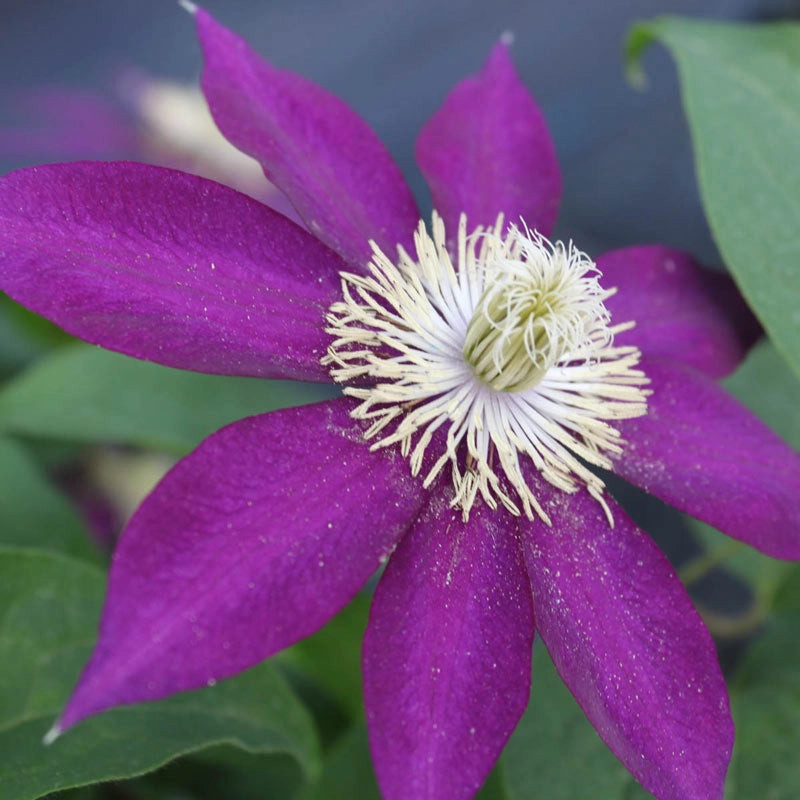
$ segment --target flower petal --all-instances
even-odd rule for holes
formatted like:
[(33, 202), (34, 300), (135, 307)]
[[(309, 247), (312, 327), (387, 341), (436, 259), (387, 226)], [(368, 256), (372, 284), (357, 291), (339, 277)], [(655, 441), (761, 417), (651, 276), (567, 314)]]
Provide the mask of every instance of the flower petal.
[(170, 472), (133, 517), (115, 553), (97, 647), (59, 723), (65, 729), (87, 715), (114, 705), (162, 697), (178, 691), (201, 686), (242, 670), (315, 631), (348, 602), (389, 553), (416, 514), (424, 496), (420, 483), (409, 476), (405, 458), (385, 450), (373, 454), (361, 439), (361, 430), (347, 415), (353, 403), (344, 399), (244, 419), (211, 436)]
[(287, 195), (310, 230), (354, 266), (363, 266), (371, 259), (370, 239), (375, 240), (389, 257), (394, 257), (398, 243), (413, 252), (413, 233), (420, 217), (410, 190), (393, 159), (367, 123), (337, 97), (299, 75), (273, 67), (252, 50), (245, 41), (221, 25), (203, 9), (196, 10), (197, 29), (206, 62), (201, 84), (218, 127), (234, 145), (260, 162), (268, 178)]
[(423, 128), (416, 143), (417, 161), (431, 189), (435, 207), (445, 221), (446, 229), (455, 233), (461, 212), (466, 213), (470, 225), (492, 225), (501, 211), (509, 222), (518, 222), (521, 216), (528, 226), (548, 236), (555, 224), (561, 193), (561, 177), (554, 146), (541, 111), (520, 79), (512, 62), (507, 44), (500, 42), (494, 47), (481, 72), (462, 81), (451, 91), (444, 103)]
[(528, 702), (533, 621), (530, 590), (515, 529), (506, 514), (493, 514), (484, 508), (474, 508), (467, 523), (462, 523), (461, 514), (438, 500), (420, 518), (393, 555), (375, 593), (363, 649), (365, 701), (373, 756), (381, 789), (387, 800), (437, 798), (471, 798), (483, 783)]
[(537, 480), (554, 526), (522, 519), (523, 547), (532, 585), (537, 628), (561, 676), (604, 741), (643, 786), (661, 800), (713, 800), (721, 798), (734, 735), (725, 686), (713, 642), (669, 562), (650, 539), (609, 499), (616, 527), (611, 529), (599, 504), (584, 491), (571, 496)]
[(133, 163), (76, 163), (21, 170), (0, 179), (0, 287), (19, 302), (90, 342), (140, 358), (172, 366), (212, 373), (327, 381), (327, 371), (318, 363), (330, 340), (323, 330), (325, 309), (340, 294), (338, 273), (345, 263), (299, 227), (260, 203), (219, 184), (175, 171)]
[(626, 442), (621, 454), (612, 456), (616, 473), (664, 501), (777, 558), (800, 559), (800, 454), (795, 452), (743, 405), (711, 380), (689, 368), (663, 359), (643, 359), (642, 368), (651, 381), (647, 416), (617, 423)]
[(761, 328), (731, 279), (725, 274), (701, 267), (688, 253), (660, 246), (643, 246), (617, 250), (600, 256), (596, 263), (603, 276), (603, 285), (607, 288), (617, 287), (619, 291), (605, 302), (615, 323), (635, 321), (636, 327), (617, 336), (619, 344), (637, 345), (645, 356), (667, 357), (689, 365), (715, 378), (722, 377), (734, 370), (761, 334)]

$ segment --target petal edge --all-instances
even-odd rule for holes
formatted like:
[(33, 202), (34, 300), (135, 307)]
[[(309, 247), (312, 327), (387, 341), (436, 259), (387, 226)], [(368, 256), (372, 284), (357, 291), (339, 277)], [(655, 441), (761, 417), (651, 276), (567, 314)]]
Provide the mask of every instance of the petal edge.
[(454, 236), (461, 212), (466, 213), (470, 227), (494, 224), (498, 214), (503, 211), (507, 223), (518, 222), (521, 216), (529, 226), (548, 236), (555, 224), (561, 192), (561, 177), (554, 146), (541, 112), (516, 72), (507, 45), (501, 41), (492, 50), (480, 73), (465, 79), (456, 86), (422, 129), (416, 143), (417, 161), (431, 189), (435, 207), (445, 221), (446, 228)]
[(420, 218), (416, 204), (402, 174), (389, 153), (366, 122), (343, 101), (312, 82), (296, 74), (273, 67), (253, 51), (244, 40), (218, 23), (209, 13), (200, 8), (195, 15), (197, 30), (206, 61), (201, 84), (217, 125), (231, 143), (260, 162), (269, 180), (289, 197), (308, 229), (359, 270), (371, 259), (370, 239), (374, 239), (391, 259), (395, 257), (398, 243), (413, 252), (413, 233)]
[(19, 170), (0, 179), (0, 287), (16, 300), (90, 342), (139, 358), (186, 369), (219, 374), (329, 381), (327, 370), (318, 363), (331, 339), (323, 332), (325, 310), (339, 295), (339, 272), (346, 264), (296, 224), (258, 202), (220, 184), (169, 169), (128, 162), (106, 163), (81, 162)]
[(363, 648), (364, 688), (371, 747), (380, 785), (387, 800), (468, 800), (480, 788), (528, 703), (533, 622), (530, 590), (514, 525), (476, 506), (467, 523), (462, 523), (460, 511), (448, 507), (442, 490), (396, 549), (376, 590)]
[(723, 377), (735, 369), (762, 333), (761, 327), (730, 277), (723, 273), (701, 267), (687, 252), (660, 246), (637, 246), (609, 252), (597, 257), (597, 266), (603, 275), (604, 288), (618, 287), (618, 292), (605, 301), (615, 323), (635, 321), (636, 327), (617, 336), (619, 344), (638, 346), (645, 356), (669, 358), (688, 365), (715, 378)]
[(710, 636), (669, 562), (645, 533), (637, 529), (621, 508), (609, 500), (616, 526), (612, 531), (601, 508), (585, 491), (570, 496), (539, 482), (554, 524), (551, 529), (538, 522), (521, 522), (525, 558), (532, 584), (537, 627), (559, 673), (606, 744), (643, 786), (661, 800), (720, 800), (733, 743), (733, 728), (726, 688)]
[(247, 418), (218, 431), (174, 467), (132, 518), (114, 555), (98, 644), (59, 723), (65, 729), (91, 714), (115, 705), (154, 699), (233, 675), (313, 632), (343, 607), (387, 556), (415, 516), (425, 495), (418, 481), (410, 478), (406, 461), (396, 453), (371, 453), (349, 413), (352, 403), (344, 399)]
[(642, 359), (641, 367), (650, 380), (653, 393), (648, 399), (648, 414), (642, 417), (617, 423), (626, 442), (621, 453), (612, 456), (614, 473), (673, 506), (774, 557), (786, 559), (800, 559), (800, 454), (795, 452), (732, 395), (707, 377), (690, 368), (666, 359)]

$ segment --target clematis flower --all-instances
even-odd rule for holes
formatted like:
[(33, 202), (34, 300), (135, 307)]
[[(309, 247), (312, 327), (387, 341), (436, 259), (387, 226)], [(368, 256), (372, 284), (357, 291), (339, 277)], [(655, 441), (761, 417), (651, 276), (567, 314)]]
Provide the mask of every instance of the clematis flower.
[(561, 676), (605, 742), (642, 785), (662, 800), (721, 798), (733, 737), (727, 694), (711, 639), (669, 562), (609, 495), (594, 467), (611, 470), (665, 501), (778, 558), (800, 557), (800, 457), (714, 382), (736, 366), (759, 331), (728, 277), (701, 269), (687, 254), (661, 247), (635, 247), (591, 259), (574, 245), (549, 241), (561, 192), (555, 152), (542, 115), (515, 72), (505, 42), (497, 43), (480, 73), (458, 84), (421, 132), (415, 153), (438, 210), (427, 228), (397, 167), (369, 127), (343, 102), (297, 75), (270, 66), (206, 13), (189, 4), (205, 56), (203, 87), (216, 123), (231, 142), (261, 163), (268, 178), (290, 198), (306, 229), (244, 195), (198, 177), (132, 163), (54, 165), (11, 173), (0, 182), (0, 284), (11, 296), (90, 342), (174, 367), (226, 374), (344, 382), (345, 398), (246, 419), (218, 431), (174, 467), (134, 515), (115, 552), (97, 646), (49, 740), (94, 712), (209, 684), (251, 666), (321, 627), (385, 562), (363, 641), (364, 695), (373, 759), (386, 798), (469, 798), (478, 790), (527, 705), (533, 632), (538, 632)]

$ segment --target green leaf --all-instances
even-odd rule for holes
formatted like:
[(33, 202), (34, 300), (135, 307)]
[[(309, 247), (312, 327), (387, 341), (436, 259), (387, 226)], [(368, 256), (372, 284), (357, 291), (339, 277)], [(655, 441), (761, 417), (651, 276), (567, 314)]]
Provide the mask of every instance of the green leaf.
[(510, 796), (506, 784), (503, 767), (503, 762), (500, 760), (488, 777), (482, 788), (475, 797), (475, 800), (510, 800)]
[(281, 754), (254, 754), (230, 747), (218, 747), (179, 759), (151, 774), (122, 784), (124, 797), (133, 800), (247, 800), (288, 800), (295, 797), (306, 782), (295, 760)]
[(70, 336), (50, 322), (22, 307), (5, 294), (0, 293), (0, 373), (4, 376), (19, 369), (34, 358), (39, 356), (52, 347), (73, 340)]
[(365, 724), (356, 724), (339, 739), (326, 758), (319, 779), (300, 795), (298, 800), (351, 800), (356, 797), (360, 800), (380, 800), (381, 796), (378, 789), (369, 751)]
[[(300, 794), (298, 800), (351, 800), (356, 797), (360, 800), (380, 800), (380, 794), (370, 756), (366, 726), (362, 721), (353, 725), (337, 742), (326, 757), (320, 778)], [(486, 782), (476, 796), (474, 800), (508, 800), (509, 796), (504, 787), (501, 770), (497, 768), (489, 775)]]
[(224, 425), (238, 419), (278, 408), (312, 402), (333, 396), (335, 391), (330, 386), (207, 375), (174, 369), (138, 360), (80, 343), (60, 349), (6, 385), (0, 392), (0, 430), (31, 436), (87, 442), (108, 442), (129, 444), (181, 454), (191, 449), (203, 438)]
[(504, 751), (502, 765), (509, 800), (526, 800), (537, 797), (553, 800), (572, 800), (576, 798), (593, 797), (609, 800), (627, 800), (632, 797), (651, 797), (638, 786), (601, 740), (559, 677), (544, 647), (538, 642), (534, 649), (531, 701)]
[(58, 789), (138, 775), (154, 769), (180, 755), (213, 745), (230, 744), (252, 752), (281, 752), (293, 756), (308, 773), (317, 770), (317, 741), (310, 717), (272, 665), (266, 663), (210, 689), (181, 694), (160, 702), (124, 707), (87, 720), (46, 748), (41, 739), (60, 711), (93, 644), (104, 587), (104, 574), (90, 565), (58, 555), (0, 548), (0, 754), (0, 782), (3, 800), (29, 800)]
[(783, 356), (800, 372), (800, 121), (800, 24), (791, 22), (754, 26), (665, 17), (634, 27), (628, 40), (628, 60), (635, 78), (640, 54), (654, 38), (665, 44), (677, 62), (684, 105), (691, 130), (702, 199), (715, 240), (739, 286)]
[[(800, 449), (800, 414), (797, 409), (800, 404), (800, 379), (790, 371), (773, 346), (767, 341), (763, 341), (752, 350), (736, 372), (722, 382), (725, 386), (788, 443), (796, 449)], [(800, 218), (797, 226), (800, 233)]]
[(281, 660), (298, 670), (322, 687), (338, 701), (353, 721), (361, 719), (363, 715), (363, 705), (361, 675), (361, 644), (367, 621), (371, 597), (365, 593), (360, 593), (349, 605), (333, 618), (320, 630), (312, 636), (299, 642), (279, 656)]
[(800, 794), (800, 760), (796, 757), (800, 746), (800, 612), (800, 567), (795, 566), (787, 577), (776, 599), (775, 610), (765, 633), (747, 651), (731, 688), (732, 704), (737, 733), (733, 759), (729, 775), (727, 800), (758, 798), (765, 800), (795, 800)]
[(40, 353), (36, 346), (30, 342), (24, 334), (18, 330), (15, 322), (7, 312), (4, 302), (5, 298), (0, 295), (0, 377), (4, 378), (18, 370)]
[[(100, 787), (94, 786), (89, 786), (55, 793), (48, 795), (47, 800), (109, 800), (109, 798), (105, 798), (98, 794)], [(144, 800), (144, 798), (137, 797), (136, 800)], [(176, 797), (170, 800), (177, 800)]]
[(23, 447), (12, 440), (0, 436), (0, 543), (21, 547), (54, 550), (92, 560), (96, 560), (99, 556), (97, 549), (93, 547), (88, 533), (73, 507), (63, 495), (52, 486)]

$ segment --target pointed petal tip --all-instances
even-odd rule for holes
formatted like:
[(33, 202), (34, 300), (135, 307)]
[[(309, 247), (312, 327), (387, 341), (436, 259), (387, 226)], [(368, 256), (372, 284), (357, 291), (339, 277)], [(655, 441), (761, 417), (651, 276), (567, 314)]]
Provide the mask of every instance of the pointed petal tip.
[[(318, 629), (355, 596), (409, 527), (427, 496), (416, 481), (406, 480), (407, 460), (390, 453), (368, 453), (361, 440), (360, 425), (350, 418), (351, 402), (345, 399), (243, 419), (218, 431), (174, 467), (132, 518), (116, 552), (111, 571), (99, 642), (57, 724), (62, 731), (111, 707), (160, 698), (188, 689), (205, 687), (248, 668)], [(183, 576), (210, 589), (200, 594), (190, 589)], [(171, 526), (167, 536), (163, 523), (168, 516)], [(297, 510), (304, 502), (307, 507), (302, 517)], [(306, 505), (312, 493), (318, 502)], [(300, 461), (309, 468), (298, 472)]]
[[(205, 64), (201, 85), (218, 128), (234, 146), (260, 162), (269, 180), (288, 197), (299, 215), (320, 241), (344, 257), (360, 273), (373, 256), (367, 241), (375, 239), (385, 253), (393, 253), (398, 242), (413, 253), (413, 235), (421, 217), (412, 193), (393, 158), (367, 122), (338, 97), (299, 75), (275, 67), (260, 57), (243, 39), (220, 24), (202, 8), (197, 14), (199, 38)], [(256, 116), (247, 111), (257, 107)]]
[(190, 14), (193, 16), (198, 12), (199, 8), (195, 3), (190, 0), (178, 0), (178, 4)]
[[(169, 362), (169, 366), (210, 373), (309, 380), (330, 381), (328, 370), (318, 362), (331, 341), (320, 325), (325, 311), (341, 293), (339, 274), (346, 264), (319, 241), (279, 213), (229, 187), (182, 172), (130, 162), (79, 162), (22, 169), (3, 177), (0, 192), (0, 287), (11, 297), (79, 337), (143, 360)], [(118, 238), (108, 239), (101, 231), (115, 230)], [(307, 271), (296, 271), (305, 262)]]
[(41, 743), (45, 746), (50, 746), (62, 735), (63, 731), (59, 718), (51, 727), (44, 736)]
[(493, 225), (502, 210), (507, 220), (524, 218), (529, 225), (546, 235), (551, 233), (555, 224), (561, 192), (561, 178), (554, 146), (541, 110), (523, 83), (514, 63), (511, 50), (513, 35), (508, 29), (495, 39), (478, 72), (467, 77), (456, 85), (439, 108), (423, 127), (416, 141), (416, 159), (432, 193), (434, 206), (443, 218), (446, 230), (456, 230), (461, 213), (466, 213), (470, 225)]
[(608, 497), (617, 524), (612, 534), (594, 498), (584, 491), (566, 496), (557, 489), (544, 489), (541, 480), (531, 480), (532, 468), (525, 477), (553, 514), (553, 530), (538, 523), (519, 523), (535, 603), (536, 627), (561, 676), (601, 738), (641, 785), (658, 800), (721, 799), (735, 734), (729, 700), (713, 641), (669, 562), (653, 541)]

